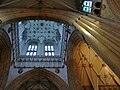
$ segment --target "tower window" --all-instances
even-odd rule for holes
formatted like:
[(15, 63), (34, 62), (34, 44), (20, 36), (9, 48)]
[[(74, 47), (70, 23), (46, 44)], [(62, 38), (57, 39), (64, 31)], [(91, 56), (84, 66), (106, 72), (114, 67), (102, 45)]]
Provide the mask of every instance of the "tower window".
[(54, 56), (54, 46), (52, 45), (45, 45), (45, 56)]
[(92, 0), (84, 0), (83, 4), (82, 5), (82, 10), (85, 12), (91, 13), (92, 9)]
[(34, 44), (30, 44), (28, 47), (26, 55), (29, 56), (36, 56), (37, 54), (37, 50), (38, 46), (37, 45), (33, 43)]

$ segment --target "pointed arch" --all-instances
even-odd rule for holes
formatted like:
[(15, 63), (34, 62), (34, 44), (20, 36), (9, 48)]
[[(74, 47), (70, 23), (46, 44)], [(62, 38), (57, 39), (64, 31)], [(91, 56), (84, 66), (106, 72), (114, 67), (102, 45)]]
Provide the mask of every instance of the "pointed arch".
[[(28, 9), (23, 8), (19, 9), (6, 9), (0, 10), (1, 15), (0, 20), (1, 25), (3, 25), (6, 23), (24, 20), (27, 19), (46, 19), (53, 20), (61, 22), (67, 23), (74, 26), (86, 39), (86, 40), (91, 46), (100, 56), (109, 66), (119, 77), (120, 75), (120, 66), (119, 68), (120, 62), (120, 43), (119, 45), (120, 41), (119, 39), (120, 37), (119, 33), (120, 34), (119, 30), (120, 26), (118, 23), (119, 22), (112, 22), (106, 19), (99, 17), (94, 16), (92, 15), (88, 15), (86, 16), (79, 12), (73, 12), (61, 10), (53, 9), (39, 9), (41, 10), (33, 9)], [(115, 0), (117, 1), (119, 0)]]
[[(51, 82), (50, 85), (52, 82), (52, 86), (57, 86), (55, 87), (59, 89), (57, 90), (69, 90), (68, 86), (60, 77), (53, 73), (45, 69), (41, 69), (37, 68), (39, 69), (34, 69), (27, 72), (23, 74), (18, 77), (7, 86), (5, 90), (20, 90), (18, 89), (22, 90), (19, 88), (23, 88), (21, 87), (24, 86), (25, 83), (28, 87), (26, 88), (30, 88), (30, 86), (33, 87), (31, 86), (35, 87), (34, 81), (32, 84), (31, 82), (30, 85), (26, 84), (30, 80), (35, 81), (34, 80), (39, 83), (40, 82), (45, 81), (43, 80), (47, 81), (46, 80), (49, 82)], [(45, 87), (47, 87), (46, 85)]]
[(86, 39), (82, 36), (83, 35), (77, 32), (79, 31), (74, 31), (71, 36), (68, 44), (67, 57), (68, 75), (69, 83), (72, 89), (73, 90), (82, 90), (86, 89), (91, 90), (96, 90), (108, 88), (111, 89), (119, 89), (120, 83), (120, 79), (114, 73), (107, 65), (98, 55), (85, 40)]

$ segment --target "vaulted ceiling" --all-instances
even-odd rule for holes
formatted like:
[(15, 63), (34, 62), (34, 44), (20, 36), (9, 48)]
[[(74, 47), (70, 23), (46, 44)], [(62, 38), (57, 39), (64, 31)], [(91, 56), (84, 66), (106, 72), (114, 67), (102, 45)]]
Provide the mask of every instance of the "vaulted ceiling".
[[(80, 1), (84, 1), (82, 0), (0, 0), (0, 10), (6, 9), (10, 9), (17, 8), (17, 9), (19, 8), (30, 9), (34, 9), (32, 8), (37, 9), (44, 9), (42, 8), (47, 9), (45, 8), (50, 9), (65, 10), (70, 11), (77, 11), (78, 13), (79, 4), (80, 6)], [(103, 3), (107, 1), (107, 3), (109, 6), (109, 7), (115, 16), (120, 20), (120, 7), (119, 9), (120, 0), (97, 0), (98, 1), (102, 1)], [(107, 7), (107, 6), (103, 4), (103, 6)], [(96, 1), (96, 0), (92, 0), (95, 1)]]
[(77, 0), (0, 0), (0, 8), (50, 8), (55, 9), (70, 10), (76, 10), (75, 1)]
[[(103, 18), (95, 17), (95, 19), (94, 20), (89, 18), (86, 16), (80, 15), (79, 13), (69, 12), (66, 11), (77, 11), (77, 5), (80, 0), (0, 0), (0, 24), (10, 20), (13, 19), (24, 17), (35, 16), (35, 17), (40, 15), (41, 17), (45, 16), (47, 17), (56, 19), (68, 22), (69, 24), (73, 25), (84, 35), (87, 40), (87, 41), (91, 42), (91, 45), (93, 45), (97, 47), (98, 53), (103, 55), (106, 57), (103, 57), (106, 62), (118, 76), (120, 75), (119, 58), (119, 26), (116, 21), (115, 23), (112, 21), (104, 21)], [(102, 0), (107, 2), (111, 10), (116, 17), (120, 20), (120, 5), (119, 7), (120, 0)], [(38, 10), (37, 9), (42, 11), (42, 13), (32, 10), (34, 9)], [(4, 10), (6, 9), (11, 9), (9, 10)], [(23, 8), (24, 9), (19, 9), (19, 8)], [(110, 19), (112, 18), (108, 17), (106, 18), (110, 18)], [(50, 10), (52, 9), (54, 9), (55, 10)], [(85, 29), (83, 28), (84, 26), (85, 28)], [(118, 56), (116, 54), (117, 52)], [(98, 23), (99, 20), (99, 25)], [(5, 69), (0, 69), (3, 70)], [(2, 75), (5, 76), (7, 75)], [(49, 10), (47, 10), (48, 8)]]

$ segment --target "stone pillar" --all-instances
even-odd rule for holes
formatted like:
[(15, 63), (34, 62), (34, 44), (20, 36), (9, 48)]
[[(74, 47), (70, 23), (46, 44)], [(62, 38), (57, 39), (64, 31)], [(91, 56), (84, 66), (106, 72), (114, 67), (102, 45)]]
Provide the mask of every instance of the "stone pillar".
[[(120, 32), (117, 33), (117, 31), (120, 29), (116, 28), (118, 27), (114, 28), (118, 30), (114, 30), (115, 29), (111, 27), (108, 25), (112, 25), (112, 23), (107, 20), (101, 19), (99, 18), (98, 20), (101, 20), (96, 22), (99, 24), (95, 24), (94, 20), (97, 20), (96, 18), (90, 18), (86, 16), (81, 16), (80, 21), (79, 19), (74, 22), (73, 24), (79, 31), (81, 33), (84, 35), (86, 40), (99, 55), (117, 75), (120, 76), (120, 66), (119, 68), (120, 62), (119, 63), (120, 59), (120, 39), (119, 41), (120, 35), (119, 37)], [(104, 25), (100, 26), (98, 25), (101, 25), (104, 21)], [(118, 26), (116, 22), (116, 24), (119, 28), (119, 24)], [(110, 29), (112, 30), (107, 30)]]
[(0, 30), (0, 90), (4, 90), (4, 88), (6, 84), (7, 79), (9, 71), (10, 63), (10, 59), (11, 55), (10, 51), (11, 49), (11, 45), (10, 40), (6, 32), (1, 29)]

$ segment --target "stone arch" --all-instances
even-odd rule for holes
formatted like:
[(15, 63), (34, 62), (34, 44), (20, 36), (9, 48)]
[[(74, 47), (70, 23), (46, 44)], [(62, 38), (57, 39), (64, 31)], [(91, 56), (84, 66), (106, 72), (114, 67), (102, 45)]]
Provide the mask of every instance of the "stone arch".
[(11, 52), (10, 54), (11, 50), (11, 43), (9, 37), (6, 32), (2, 29), (0, 29), (0, 89), (3, 90), (5, 86), (7, 79), (9, 71), (10, 66), (10, 62)]
[(78, 43), (84, 40), (84, 36), (83, 38), (82, 34), (78, 33), (80, 32), (76, 30), (71, 34), (68, 44), (67, 51), (67, 66), (69, 75), (68, 73), (68, 79), (71, 90), (80, 90), (81, 89), (80, 84), (77, 78), (77, 72), (76, 71), (77, 67), (75, 66), (76, 64), (74, 62), (73, 57), (74, 59), (73, 52), (74, 49)]
[[(114, 73), (107, 65), (98, 55), (91, 47), (86, 41), (85, 37), (77, 31), (74, 31), (71, 36), (69, 40), (68, 46), (67, 49), (67, 61), (68, 75), (68, 79), (71, 90), (97, 90), (102, 89), (104, 90), (105, 88), (112, 89), (119, 89), (120, 81), (119, 77), (117, 77)], [(105, 73), (106, 73), (107, 78), (104, 80), (108, 79), (108, 80), (104, 82), (103, 78)], [(110, 78), (113, 79), (109, 82), (110, 79), (108, 78)]]
[(4, 23), (19, 21), (21, 20), (32, 19), (30, 18), (35, 19), (47, 19), (57, 21), (66, 23), (66, 22), (72, 25), (73, 19), (77, 18), (75, 19), (77, 19), (78, 15), (77, 17), (74, 13), (72, 15), (72, 12), (60, 10), (48, 9), (41, 9), (41, 11), (33, 9), (7, 9), (5, 10), (1, 10), (0, 12), (4, 14), (0, 19), (1, 20), (1, 24), (6, 24)]
[[(1, 14), (0, 20), (1, 25), (7, 22), (7, 23), (13, 21), (18, 21), (24, 19), (22, 20), (34, 18), (42, 19), (46, 19), (44, 18), (50, 19), (61, 22), (67, 23), (74, 26), (78, 31), (83, 34), (86, 40), (92, 47), (100, 56), (111, 68), (119, 77), (120, 75), (120, 66), (119, 68), (120, 61), (119, 63), (120, 57), (120, 43), (119, 37), (120, 38), (119, 34), (119, 29), (120, 27), (118, 23), (116, 22), (117, 23), (112, 22), (112, 24), (109, 20), (105, 19), (105, 21), (103, 18), (94, 16), (92, 15), (88, 15), (86, 16), (79, 12), (73, 12), (61, 10), (53, 9), (39, 9), (41, 10), (33, 9), (27, 9), (21, 8), (23, 9), (8, 9), (0, 10)], [(103, 24), (104, 22), (104, 26)], [(112, 59), (111, 57), (112, 55)], [(108, 53), (110, 54), (107, 54)]]
[[(49, 81), (55, 85), (58, 89), (59, 90), (69, 90), (69, 87), (68, 86), (60, 77), (53, 73), (45, 69), (41, 69), (37, 68), (39, 69), (34, 69), (23, 74), (18, 77), (7, 86), (5, 90), (19, 90), (19, 89), (21, 86), (22, 85), (26, 82), (30, 80), (34, 79), (38, 80), (36, 79), (40, 79), (40, 76), (42, 78), (49, 79)], [(39, 78), (36, 78), (37, 77)]]

